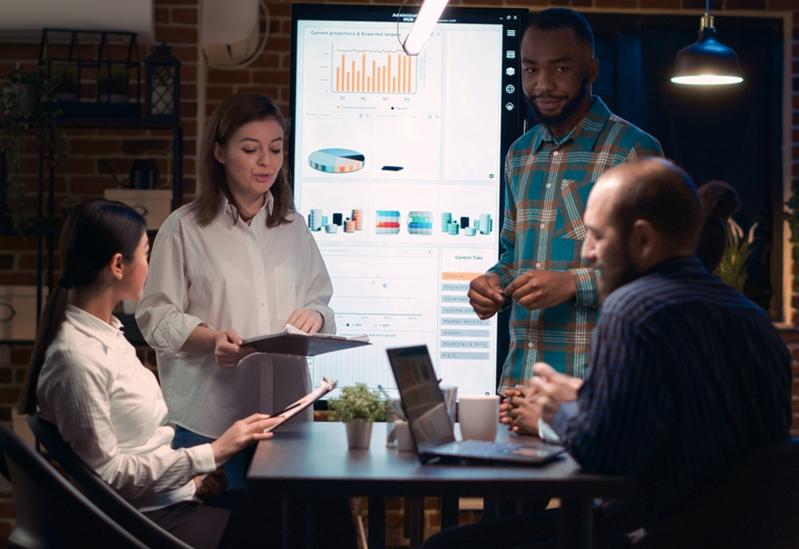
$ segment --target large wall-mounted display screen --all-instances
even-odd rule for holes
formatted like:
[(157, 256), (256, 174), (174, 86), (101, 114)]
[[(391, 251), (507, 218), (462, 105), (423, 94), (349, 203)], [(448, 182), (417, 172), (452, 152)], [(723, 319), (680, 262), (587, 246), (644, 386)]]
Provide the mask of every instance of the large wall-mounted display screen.
[(292, 81), (290, 158), (296, 205), (314, 235), (332, 278), (337, 328), (339, 335), (369, 334), (373, 346), (309, 358), (315, 385), (325, 376), (344, 386), (363, 381), (373, 387), (380, 385), (397, 395), (384, 348), (426, 343), (443, 384), (457, 385), (460, 394), (494, 393), (498, 360), (496, 319), (479, 320), (466, 299), (470, 280), (492, 266), (498, 259), (502, 204), (504, 156), (512, 141), (520, 135), (527, 109), (520, 98), (519, 45), (528, 10), (483, 8), (447, 8), (418, 56), (406, 56), (401, 45), (417, 14), (398, 12), (397, 7), (293, 4), (292, 9)]

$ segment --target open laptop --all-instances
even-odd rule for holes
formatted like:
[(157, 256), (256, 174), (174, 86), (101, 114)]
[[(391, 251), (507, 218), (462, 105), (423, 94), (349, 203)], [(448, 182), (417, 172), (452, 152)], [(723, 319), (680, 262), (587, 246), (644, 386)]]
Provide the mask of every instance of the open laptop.
[(546, 463), (564, 452), (564, 448), (533, 438), (519, 442), (501, 443), (469, 440), (457, 441), (426, 345), (387, 349), (388, 358), (397, 383), (403, 408), (410, 427), (420, 461), (424, 463), (434, 460), (451, 462), (470, 461), (529, 464), (536, 465)]

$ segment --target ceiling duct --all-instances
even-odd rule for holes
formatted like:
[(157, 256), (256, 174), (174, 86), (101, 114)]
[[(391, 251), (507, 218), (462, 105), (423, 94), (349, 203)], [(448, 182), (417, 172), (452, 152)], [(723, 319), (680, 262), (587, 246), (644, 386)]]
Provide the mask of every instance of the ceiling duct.
[(154, 43), (154, 21), (153, 0), (0, 0), (0, 41), (16, 43), (38, 43), (41, 39), (43, 28), (51, 28), (79, 30), (136, 32), (139, 45), (146, 45)]

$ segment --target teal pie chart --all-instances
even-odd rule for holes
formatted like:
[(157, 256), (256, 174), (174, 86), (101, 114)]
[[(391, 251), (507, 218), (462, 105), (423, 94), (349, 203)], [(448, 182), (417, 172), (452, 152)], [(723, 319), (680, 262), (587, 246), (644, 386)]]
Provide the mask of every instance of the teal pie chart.
[(365, 159), (364, 155), (356, 151), (348, 149), (331, 148), (314, 151), (309, 156), (309, 165), (316, 170), (328, 173), (345, 173), (357, 171), (364, 167)]

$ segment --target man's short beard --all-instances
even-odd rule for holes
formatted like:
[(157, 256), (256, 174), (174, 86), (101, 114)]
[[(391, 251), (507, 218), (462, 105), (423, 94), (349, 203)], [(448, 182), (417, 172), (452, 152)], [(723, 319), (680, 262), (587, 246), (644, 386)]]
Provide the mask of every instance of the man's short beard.
[(567, 103), (559, 114), (552, 116), (546, 116), (541, 113), (534, 101), (525, 92), (524, 97), (528, 104), (533, 110), (537, 121), (548, 128), (559, 127), (565, 123), (580, 107), (580, 105), (588, 93), (589, 85), (589, 78), (586, 74), (577, 94)]
[(597, 291), (600, 303), (604, 303), (605, 299), (615, 290), (641, 277), (645, 273), (634, 264), (628, 250), (629, 237), (625, 234), (622, 238), (623, 242), (617, 243), (617, 249), (609, 250), (610, 254), (606, 254), (604, 264), (600, 266), (600, 274), (597, 284)]

